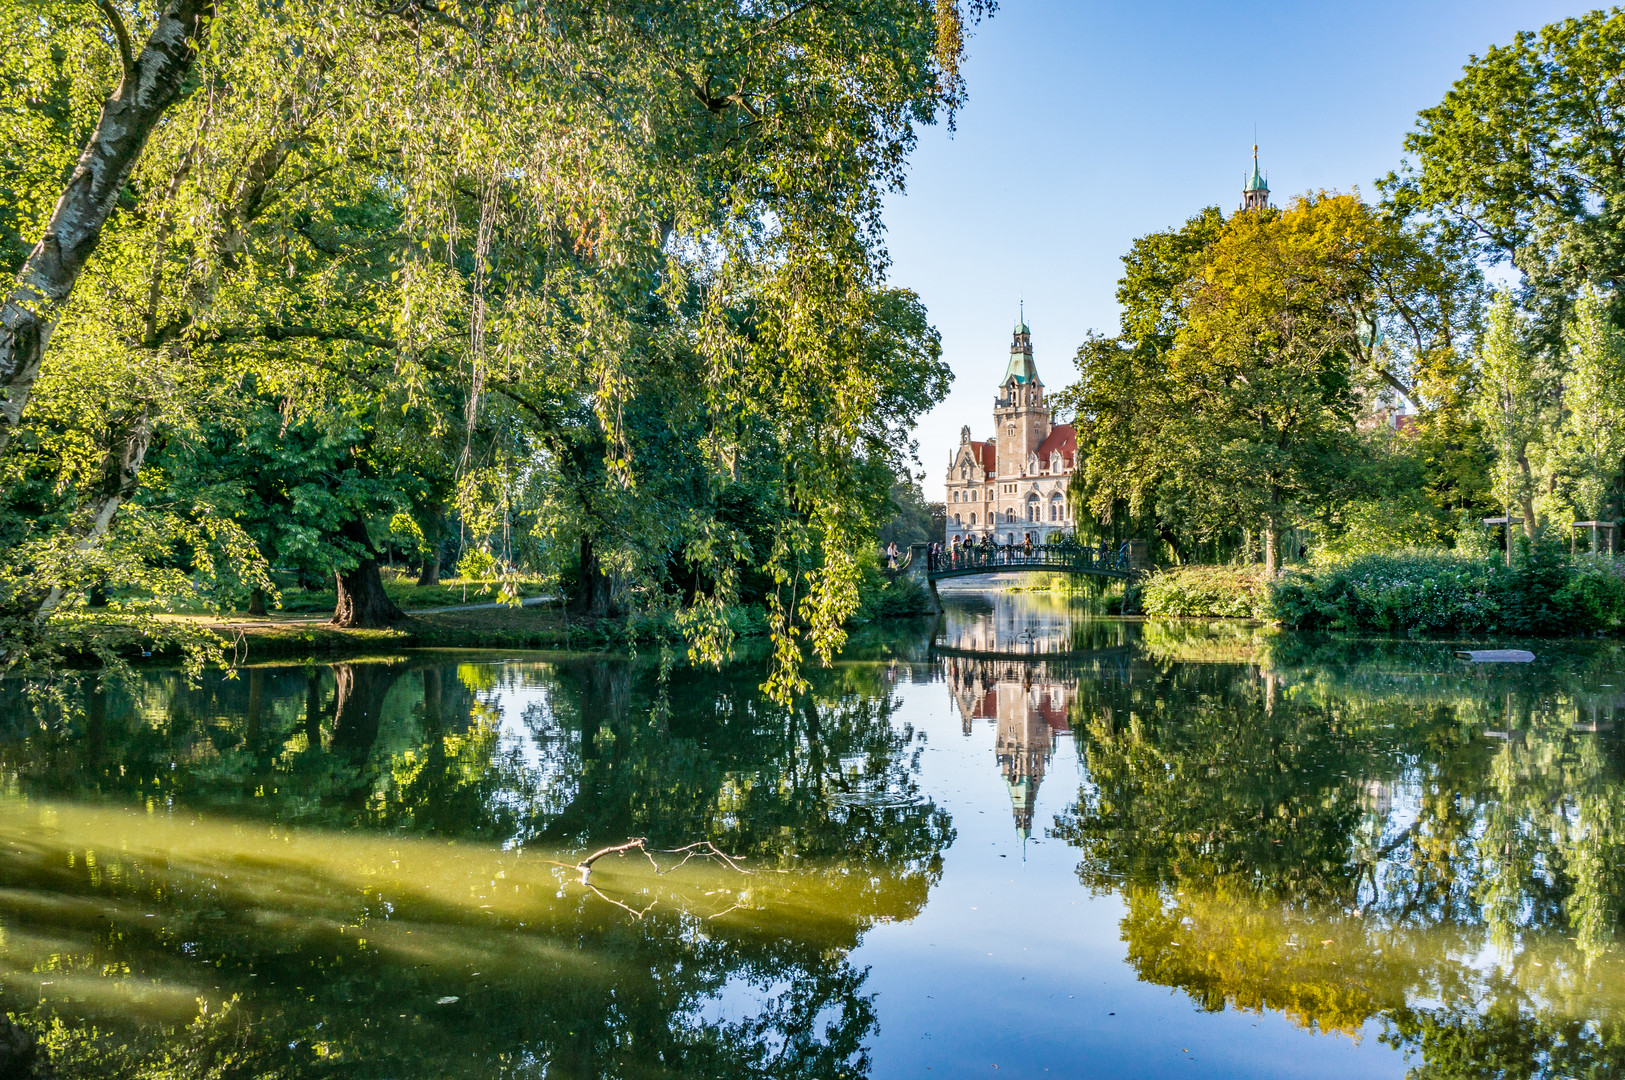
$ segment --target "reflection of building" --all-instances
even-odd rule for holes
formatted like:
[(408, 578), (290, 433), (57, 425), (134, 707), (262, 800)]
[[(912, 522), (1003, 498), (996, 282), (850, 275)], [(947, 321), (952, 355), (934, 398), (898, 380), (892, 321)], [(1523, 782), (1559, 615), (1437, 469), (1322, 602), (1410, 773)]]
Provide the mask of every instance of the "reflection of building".
[(945, 663), (948, 685), (961, 714), (965, 734), (971, 734), (976, 719), (984, 719), (995, 725), (995, 758), (1009, 790), (1016, 829), (1023, 839), (1030, 837), (1037, 792), (1060, 735), (1069, 733), (1068, 712), (1077, 688), (1073, 684), (1032, 679), (1032, 668), (1018, 663), (951, 658)]

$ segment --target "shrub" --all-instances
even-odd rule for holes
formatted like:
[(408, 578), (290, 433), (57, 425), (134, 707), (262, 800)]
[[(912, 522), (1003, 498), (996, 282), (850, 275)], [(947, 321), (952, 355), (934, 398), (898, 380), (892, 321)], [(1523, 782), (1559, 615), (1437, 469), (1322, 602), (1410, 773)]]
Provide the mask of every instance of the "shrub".
[(1144, 582), (1140, 602), (1144, 614), (1161, 617), (1220, 617), (1269, 618), (1269, 595), (1263, 581), (1261, 568), (1257, 566), (1186, 566), (1159, 572)]
[(1431, 633), (1480, 631), (1499, 623), (1501, 605), (1492, 564), (1443, 551), (1365, 554), (1305, 571), (1289, 571), (1271, 589), (1271, 605), (1276, 618), (1291, 628), (1328, 630)]
[(1520, 542), (1513, 567), (1507, 568), (1500, 559), (1437, 549), (1368, 554), (1288, 573), (1271, 587), (1271, 606), (1276, 619), (1291, 628), (1420, 635), (1498, 633), (1542, 635), (1585, 631), (1618, 624), (1625, 615), (1625, 579), (1612, 561), (1571, 561), (1556, 544)]
[(1571, 575), (1565, 589), (1565, 602), (1581, 613), (1585, 620), (1599, 628), (1618, 628), (1625, 624), (1625, 564), (1608, 557), (1582, 556), (1573, 560)]

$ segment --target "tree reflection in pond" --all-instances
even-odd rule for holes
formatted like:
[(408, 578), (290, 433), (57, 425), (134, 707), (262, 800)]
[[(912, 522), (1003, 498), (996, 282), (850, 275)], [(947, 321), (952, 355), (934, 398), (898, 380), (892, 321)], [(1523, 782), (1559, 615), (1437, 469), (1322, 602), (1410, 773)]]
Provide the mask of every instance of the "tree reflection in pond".
[[(0, 992), (36, 1026), (54, 1021), (63, 1076), (829, 1077), (910, 1075), (934, 1029), (947, 1065), (970, 1039), (1007, 1048), (1010, 1030), (975, 1009), (1032, 1005), (1034, 988), (1076, 1004), (1021, 1036), (1033, 1047), (1103, 1046), (1143, 1062), (1157, 1039), (1233, 1057), (1282, 1043), (1364, 1075), (1409, 1067), (1417, 1078), (1625, 1075), (1625, 960), (1618, 949), (1622, 880), (1621, 651), (1612, 645), (1572, 643), (1560, 659), (1517, 669), (1467, 669), (1439, 645), (1328, 642), (1249, 629), (1095, 623), (1030, 594), (971, 607), (966, 634), (857, 644), (871, 660), (822, 669), (795, 710), (773, 707), (749, 664), (714, 672), (585, 656), (493, 663), (465, 654), (254, 670), (195, 689), (159, 671), (64, 722), (0, 700)], [(636, 836), (664, 848), (706, 839), (746, 860), (747, 876), (714, 862), (603, 858), (584, 889), (573, 865), (585, 851)], [(1055, 944), (1060, 912), (1085, 913), (1121, 933), (1124, 969), (1079, 964), (1097, 922)], [(1229, 1009), (1267, 1011), (1296, 1021), (1273, 1035), (1211, 1015)], [(1203, 1012), (1175, 1018), (1134, 979), (1184, 992)], [(1102, 1029), (1085, 1011), (1078, 967), (1102, 987), (1090, 1007), (1143, 1026)], [(943, 804), (971, 816), (945, 873), (955, 833)], [(1003, 634), (1054, 647), (1001, 655)]]
[(1088, 769), (1085, 786), (1052, 831), (1080, 851), (1079, 879), (1095, 892), (1121, 892), (1128, 908), (1121, 927), (1130, 962), (1143, 980), (1184, 989), (1201, 1007), (1281, 1010), (1306, 1025), (1357, 1036), (1375, 1021), (1385, 1041), (1421, 1055), (1413, 1077), (1542, 1077), (1615, 1075), (1625, 1070), (1625, 970), (1617, 945), (1625, 865), (1619, 834), (1625, 802), (1613, 712), (1624, 703), (1587, 670), (1618, 671), (1620, 658), (1610, 647), (1560, 670), (1467, 671), (1436, 647), (1395, 645), (1358, 658), (1339, 645), (1333, 663), (1297, 638), (1253, 651), (1254, 665), (1160, 661), (1137, 664), (1131, 678), (1082, 684), (1072, 719)]
[[(854, 668), (824, 673), (794, 712), (773, 709), (746, 678), (575, 658), (554, 664), (350, 663), (327, 669), (260, 669), (192, 691), (166, 672), (93, 702), (82, 724), (37, 723), (11, 701), (12, 737), (0, 749), (11, 796), (0, 801), (8, 880), (0, 896), (5, 989), (12, 1002), (43, 1001), (35, 1019), (61, 1018), (56, 1055), (70, 1075), (122, 1075), (144, 1056), (147, 1070), (242, 1075), (455, 1076), (861, 1076), (876, 1012), (847, 956), (875, 921), (909, 919), (922, 907), (953, 833), (948, 818), (917, 791), (915, 733), (893, 722), (895, 700), (878, 674)], [(661, 847), (705, 838), (746, 859), (751, 875), (696, 861), (664, 875), (636, 859), (599, 861), (592, 876), (605, 898), (580, 887), (572, 864), (582, 849), (634, 835)]]

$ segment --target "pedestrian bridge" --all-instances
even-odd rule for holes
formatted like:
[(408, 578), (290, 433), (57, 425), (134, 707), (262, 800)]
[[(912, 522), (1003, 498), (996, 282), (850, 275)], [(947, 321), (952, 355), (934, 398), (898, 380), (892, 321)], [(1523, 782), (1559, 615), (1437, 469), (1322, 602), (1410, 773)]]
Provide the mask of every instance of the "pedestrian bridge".
[[(1135, 571), (1130, 559), (1130, 546), (1127, 542), (1115, 547), (1106, 544), (1086, 545), (1072, 542), (1036, 545), (968, 545), (957, 550), (925, 551), (926, 573), (932, 581), (1012, 572), (1037, 571), (1088, 575), (1123, 580), (1130, 579)], [(919, 553), (911, 552), (910, 562)]]
[(966, 545), (957, 551), (932, 551), (929, 544), (913, 543), (905, 560), (895, 567), (888, 567), (888, 573), (917, 583), (928, 593), (931, 611), (941, 613), (936, 584), (943, 580), (1027, 571), (1076, 574), (1127, 581), (1145, 569), (1143, 542), (1129, 541), (1118, 546), (1081, 544), (1068, 538), (1060, 543), (1037, 545)]

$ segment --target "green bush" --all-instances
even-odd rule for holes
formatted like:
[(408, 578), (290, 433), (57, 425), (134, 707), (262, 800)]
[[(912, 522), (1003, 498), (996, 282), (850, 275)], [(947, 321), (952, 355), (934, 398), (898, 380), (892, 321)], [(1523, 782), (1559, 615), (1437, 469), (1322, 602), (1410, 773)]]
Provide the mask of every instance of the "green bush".
[(1420, 635), (1498, 633), (1541, 635), (1582, 632), (1617, 626), (1625, 619), (1625, 578), (1612, 560), (1570, 559), (1556, 544), (1520, 542), (1512, 568), (1501, 559), (1441, 549), (1367, 554), (1287, 574), (1272, 586), (1270, 606), (1278, 621), (1291, 628)]
[(1220, 617), (1269, 618), (1269, 594), (1263, 581), (1261, 568), (1255, 565), (1244, 566), (1186, 566), (1162, 571), (1146, 580), (1141, 591), (1140, 605), (1146, 615), (1161, 617)]
[(1290, 571), (1272, 586), (1271, 610), (1284, 625), (1300, 629), (1430, 633), (1482, 631), (1498, 625), (1501, 612), (1493, 564), (1440, 551), (1367, 554), (1303, 571)]

